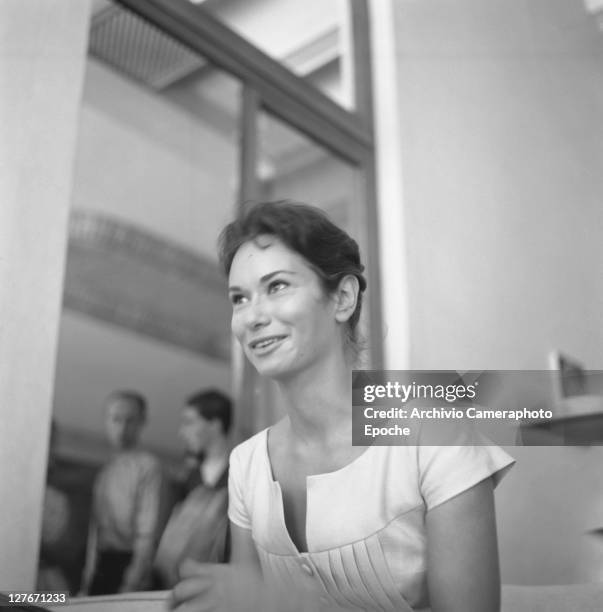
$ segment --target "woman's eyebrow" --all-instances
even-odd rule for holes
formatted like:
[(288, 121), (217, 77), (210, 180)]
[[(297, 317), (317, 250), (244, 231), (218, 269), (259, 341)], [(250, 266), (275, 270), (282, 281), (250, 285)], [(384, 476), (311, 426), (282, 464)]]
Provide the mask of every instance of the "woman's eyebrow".
[(282, 270), (277, 270), (272, 272), (265, 275), (260, 278), (260, 282), (264, 283), (268, 281), (275, 276), (282, 273), (293, 274), (295, 274), (295, 272), (290, 270), (286, 270), (284, 269)]
[[(280, 275), (278, 274), (284, 273), (293, 275), (297, 274), (293, 271), (289, 270), (282, 269), (284, 270), (277, 270), (264, 275), (260, 279), (260, 283), (265, 283), (275, 276)], [(233, 285), (234, 286), (229, 286), (228, 291), (231, 292), (240, 291), (244, 291), (241, 287)]]

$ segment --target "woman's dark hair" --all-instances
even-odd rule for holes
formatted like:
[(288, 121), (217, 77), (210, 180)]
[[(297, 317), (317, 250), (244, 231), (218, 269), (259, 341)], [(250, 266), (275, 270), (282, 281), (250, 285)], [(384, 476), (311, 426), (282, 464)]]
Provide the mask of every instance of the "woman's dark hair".
[(185, 405), (196, 410), (197, 414), (207, 420), (211, 420), (218, 419), (221, 424), (223, 433), (227, 434), (231, 426), (232, 410), (231, 400), (225, 395), (219, 391), (211, 389), (197, 392), (187, 398)]
[(332, 222), (325, 212), (318, 208), (305, 204), (283, 200), (279, 201), (256, 203), (244, 206), (235, 220), (226, 226), (219, 237), (219, 260), (227, 276), (236, 252), (245, 243), (254, 240), (262, 235), (271, 235), (277, 238), (289, 248), (303, 257), (308, 262), (318, 275), (326, 292), (330, 294), (334, 292), (343, 278), (348, 275), (354, 275), (359, 281), (359, 290), (356, 307), (348, 322), (348, 337), (355, 343), (355, 331), (361, 313), (362, 293), (366, 288), (366, 280), (363, 274), (364, 268), (360, 260), (358, 244), (347, 233)]

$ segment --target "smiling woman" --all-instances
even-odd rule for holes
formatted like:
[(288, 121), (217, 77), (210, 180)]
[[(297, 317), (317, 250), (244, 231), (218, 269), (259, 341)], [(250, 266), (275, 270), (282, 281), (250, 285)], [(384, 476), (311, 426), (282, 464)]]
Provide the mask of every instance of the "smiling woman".
[(415, 610), (430, 607), (435, 612), (496, 612), (500, 605), (500, 586), (493, 498), (493, 488), (513, 461), (502, 449), (490, 446), (475, 446), (460, 436), (456, 447), (352, 446), (351, 349), (366, 284), (357, 244), (320, 210), (306, 205), (280, 201), (249, 206), (221, 233), (220, 258), (229, 279), (233, 331), (253, 367), (279, 385), (287, 417), (238, 446), (231, 455), (229, 481), (229, 517), (231, 522), (233, 566), (190, 565), (184, 568), (184, 579), (174, 590), (175, 606), (182, 610), (272, 610), (297, 612), (304, 610)]
[(238, 251), (233, 261), (230, 277), (232, 283), (230, 291), (233, 304), (232, 331), (242, 346), (247, 356), (260, 374), (277, 378), (290, 375), (308, 367), (308, 359), (314, 360), (317, 352), (324, 352), (335, 344), (341, 344), (338, 330), (329, 325), (334, 305), (325, 296), (318, 277), (299, 255), (292, 251), (279, 240), (268, 236), (262, 236), (251, 242), (245, 243)]
[(321, 303), (326, 307), (339, 289), (343, 289), (340, 296), (353, 306), (351, 312), (345, 311), (337, 316), (342, 319), (338, 335), (343, 332), (346, 348), (355, 348), (358, 340), (356, 333), (362, 305), (362, 294), (367, 287), (357, 243), (344, 231), (332, 223), (324, 213), (309, 206), (282, 201), (257, 205), (226, 228), (221, 237), (220, 257), (226, 274), (230, 274), (231, 285), (229, 291), (234, 308), (233, 319), (233, 331), (246, 351), (246, 346), (237, 333), (242, 319), (237, 315), (244, 313), (241, 308), (249, 298), (236, 283), (238, 278), (246, 275), (248, 266), (265, 267), (269, 272), (258, 277), (265, 286), (269, 294), (285, 294), (285, 303), (295, 303), (295, 307), (300, 311), (311, 305), (302, 303), (300, 298)]

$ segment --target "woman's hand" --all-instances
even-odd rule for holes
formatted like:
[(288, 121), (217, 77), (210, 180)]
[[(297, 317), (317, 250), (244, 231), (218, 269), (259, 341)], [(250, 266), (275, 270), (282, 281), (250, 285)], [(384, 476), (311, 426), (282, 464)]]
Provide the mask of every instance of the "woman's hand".
[(263, 585), (260, 576), (255, 572), (241, 565), (215, 564), (198, 563), (192, 560), (186, 560), (182, 565), (180, 571), (181, 580), (173, 590), (171, 607), (176, 612), (264, 612), (262, 608)]

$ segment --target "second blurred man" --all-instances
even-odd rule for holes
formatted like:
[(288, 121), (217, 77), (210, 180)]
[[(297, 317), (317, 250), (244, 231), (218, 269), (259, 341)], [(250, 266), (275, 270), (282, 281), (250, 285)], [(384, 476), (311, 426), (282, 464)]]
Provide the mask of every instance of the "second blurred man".
[(181, 413), (180, 435), (184, 442), (187, 454), (197, 459), (198, 465), (197, 484), (173, 511), (159, 544), (155, 564), (156, 577), (160, 588), (170, 588), (178, 582), (178, 568), (185, 559), (190, 558), (200, 562), (227, 562), (229, 554), (227, 504), (228, 463), (230, 449), (228, 433), (230, 429), (232, 413), (231, 402), (224, 394), (215, 390), (197, 392), (188, 398)]

